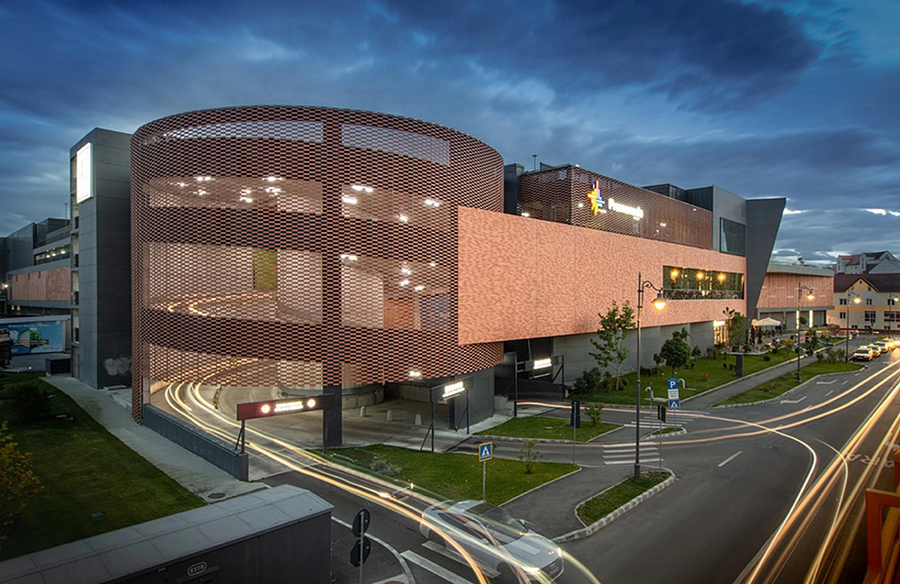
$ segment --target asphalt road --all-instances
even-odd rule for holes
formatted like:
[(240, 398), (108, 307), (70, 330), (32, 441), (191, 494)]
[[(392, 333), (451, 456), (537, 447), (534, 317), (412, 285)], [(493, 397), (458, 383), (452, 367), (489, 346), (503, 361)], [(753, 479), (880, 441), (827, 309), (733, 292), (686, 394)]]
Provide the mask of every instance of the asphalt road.
[[(884, 484), (890, 473), (869, 475), (864, 471), (882, 467), (883, 452), (874, 456), (899, 408), (890, 404), (880, 417), (872, 418), (873, 411), (896, 383), (891, 382), (869, 392), (874, 382), (866, 379), (900, 360), (899, 350), (869, 365), (866, 371), (809, 382), (770, 403), (745, 407), (680, 413), (676, 419), (688, 433), (641, 444), (641, 463), (646, 471), (660, 466), (674, 470), (679, 480), (590, 537), (562, 545), (572, 557), (560, 583), (691, 582), (730, 583), (752, 578), (754, 582), (801, 582), (839, 510), (848, 504), (832, 480), (808, 502), (803, 519), (793, 519), (771, 549), (767, 545), (795, 504), (805, 504), (800, 496), (809, 492), (842, 449), (847, 465), (839, 478), (851, 485), (863, 477), (870, 484)], [(415, 500), (407, 510), (373, 504), (370, 494), (353, 494), (365, 482), (353, 477), (341, 486), (292, 471), (266, 479), (268, 483), (290, 482), (310, 489), (335, 505), (332, 533), (335, 582), (358, 582), (359, 572), (348, 563), (354, 540), (347, 525), (364, 505), (372, 512), (373, 553), (364, 567), (365, 582), (452, 582), (459, 584), (477, 581), (472, 570), (430, 546), (418, 532)], [(595, 493), (629, 475), (634, 456), (634, 428), (626, 427), (596, 443), (574, 446), (566, 443), (540, 445), (546, 460), (576, 461), (585, 468), (581, 473), (506, 505), (519, 515), (546, 527), (545, 536), (556, 537), (574, 525), (569, 515), (578, 502), (567, 488), (597, 479)], [(633, 425), (633, 410), (607, 408), (603, 420)], [(516, 458), (520, 444), (497, 442), (494, 456)], [(850, 451), (844, 447), (872, 417), (871, 432)], [(642, 430), (652, 431), (652, 411), (642, 414)], [(481, 440), (474, 436), (460, 450), (472, 449)], [(579, 561), (597, 580), (585, 576), (576, 568)], [(842, 538), (853, 540), (852, 527)], [(858, 545), (850, 558), (860, 556)], [(759, 564), (758, 573), (747, 569)]]

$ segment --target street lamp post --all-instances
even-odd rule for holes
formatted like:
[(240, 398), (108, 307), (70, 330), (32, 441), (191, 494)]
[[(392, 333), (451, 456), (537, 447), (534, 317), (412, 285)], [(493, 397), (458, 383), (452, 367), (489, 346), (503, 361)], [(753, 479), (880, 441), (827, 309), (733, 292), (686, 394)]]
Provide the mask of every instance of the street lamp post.
[(798, 282), (797, 295), (797, 324), (798, 328), (797, 335), (797, 383), (801, 383), (801, 367), (800, 363), (801, 357), (801, 344), (800, 346), (801, 332), (800, 316), (801, 306), (801, 295), (804, 290), (808, 291), (807, 298), (808, 300), (812, 300), (815, 298), (813, 294), (813, 289)]
[(641, 321), (643, 305), (644, 289), (651, 288), (659, 293), (652, 303), (656, 310), (661, 310), (666, 306), (666, 301), (662, 293), (662, 288), (658, 288), (648, 280), (643, 280), (640, 271), (638, 274), (638, 295), (636, 329), (637, 339), (636, 349), (637, 362), (636, 385), (636, 427), (635, 450), (634, 477), (636, 481), (640, 476), (640, 413), (641, 391)]
[(852, 291), (848, 293), (847, 300), (847, 316), (846, 320), (847, 328), (845, 344), (845, 361), (849, 361), (850, 356), (849, 351), (849, 341), (851, 333), (850, 328), (850, 298), (853, 298), (852, 302), (858, 305), (861, 301), (860, 295)]

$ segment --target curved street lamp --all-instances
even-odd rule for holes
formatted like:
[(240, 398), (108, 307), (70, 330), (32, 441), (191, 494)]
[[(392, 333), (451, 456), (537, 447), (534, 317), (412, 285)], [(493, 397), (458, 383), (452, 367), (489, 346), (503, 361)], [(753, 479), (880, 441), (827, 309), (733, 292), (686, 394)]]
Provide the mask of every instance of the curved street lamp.
[(814, 299), (813, 289), (798, 282), (797, 295), (797, 324), (798, 328), (797, 335), (797, 383), (801, 383), (801, 371), (800, 367), (801, 353), (801, 344), (800, 346), (801, 330), (800, 317), (802, 292), (805, 290), (809, 292), (805, 297), (810, 301)]
[(643, 306), (644, 292), (645, 288), (651, 288), (657, 292), (657, 297), (651, 302), (655, 309), (659, 311), (665, 308), (667, 302), (663, 294), (663, 289), (655, 286), (648, 280), (643, 280), (640, 271), (638, 274), (638, 295), (636, 329), (637, 335), (637, 351), (636, 396), (636, 427), (635, 450), (634, 477), (636, 481), (640, 476), (640, 412), (641, 390), (641, 319)]

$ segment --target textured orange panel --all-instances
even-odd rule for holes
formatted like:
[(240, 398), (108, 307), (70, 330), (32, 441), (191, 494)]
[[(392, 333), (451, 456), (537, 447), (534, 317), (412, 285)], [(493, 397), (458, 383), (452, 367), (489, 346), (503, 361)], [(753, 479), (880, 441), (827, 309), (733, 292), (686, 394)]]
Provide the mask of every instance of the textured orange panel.
[(801, 308), (807, 308), (825, 306), (830, 306), (834, 305), (833, 277), (827, 276), (816, 276), (768, 272), (764, 280), (757, 306), (759, 310), (772, 308), (783, 309), (797, 308), (798, 285), (802, 285), (813, 289), (815, 298), (810, 301), (806, 296), (805, 289), (799, 301)]
[[(638, 273), (660, 287), (663, 281), (663, 266), (670, 264), (741, 273), (746, 271), (745, 258), (692, 247), (511, 215), (503, 215), (475, 209), (459, 208), (459, 341), (460, 345), (505, 340), (596, 332), (599, 312), (607, 310), (615, 300), (620, 306), (627, 301), (634, 307), (637, 303)], [(746, 300), (679, 300), (670, 302), (664, 311), (644, 310), (644, 325), (655, 326), (722, 319), (726, 306), (746, 314)]]
[(132, 140), (133, 363), (134, 416), (140, 418), (139, 406), (150, 397), (139, 388), (187, 378), (232, 385), (314, 387), (402, 381), (416, 370), (426, 379), (489, 368), (502, 359), (502, 344), (496, 342), (463, 346), (458, 345), (457, 211), (462, 206), (502, 211), (503, 166), (498, 153), (474, 138), (448, 128), (416, 120), (367, 112), (319, 108), (261, 106), (194, 111), (157, 120), (138, 129)]
[[(712, 215), (710, 211), (576, 167), (569, 166), (524, 174), (521, 186), (522, 210), (533, 218), (588, 227), (599, 230), (703, 248), (712, 249), (713, 228)], [(599, 210), (594, 214), (588, 195), (596, 184), (599, 188)], [(623, 207), (639, 210), (641, 216), (636, 219), (633, 215), (617, 210)]]
[(15, 275), (11, 278), (10, 297), (10, 302), (14, 303), (18, 301), (71, 301), (70, 267), (61, 267)]

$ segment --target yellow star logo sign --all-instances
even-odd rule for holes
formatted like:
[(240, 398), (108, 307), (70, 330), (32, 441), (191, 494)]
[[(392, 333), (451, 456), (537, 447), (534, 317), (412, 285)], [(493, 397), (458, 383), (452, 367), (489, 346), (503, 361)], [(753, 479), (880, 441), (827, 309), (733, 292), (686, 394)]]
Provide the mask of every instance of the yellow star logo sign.
[(599, 180), (595, 180), (592, 186), (593, 186), (592, 190), (587, 193), (587, 197), (591, 204), (591, 210), (594, 215), (597, 215), (599, 211), (605, 214), (606, 210), (600, 208), (606, 203), (601, 195)]

